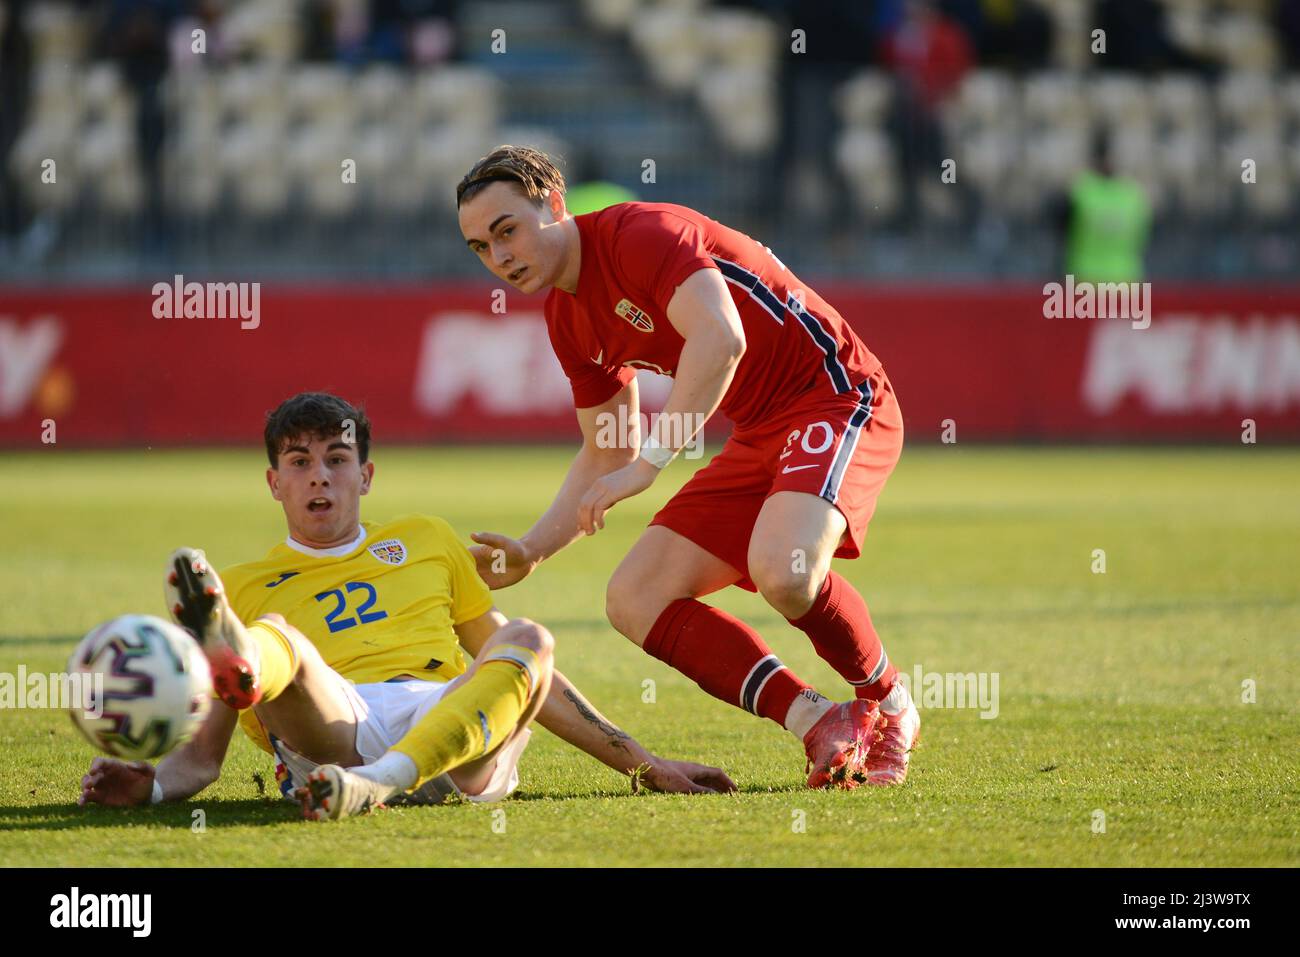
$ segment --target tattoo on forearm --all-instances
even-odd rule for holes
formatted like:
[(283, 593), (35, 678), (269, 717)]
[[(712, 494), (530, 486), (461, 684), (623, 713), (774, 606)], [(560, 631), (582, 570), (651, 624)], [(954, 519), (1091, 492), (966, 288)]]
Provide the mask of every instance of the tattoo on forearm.
[(613, 726), (603, 721), (599, 717), (582, 698), (572, 690), (566, 688), (563, 693), (566, 698), (571, 701), (579, 713), (584, 719), (593, 724), (610, 739), (610, 745), (616, 749), (627, 750), (627, 742), (631, 740), (630, 736)]

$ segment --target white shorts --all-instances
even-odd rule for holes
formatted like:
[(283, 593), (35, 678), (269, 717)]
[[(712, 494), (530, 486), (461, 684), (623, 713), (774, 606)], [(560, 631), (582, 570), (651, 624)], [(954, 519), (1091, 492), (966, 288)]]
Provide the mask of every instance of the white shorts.
[[(375, 763), (438, 703), (446, 692), (450, 683), (418, 680), (354, 684), (334, 672), (352, 706), (357, 728), (355, 748), (365, 764)], [(519, 783), (518, 763), (532, 733), (526, 727), (493, 757), (495, 765), (486, 784), (478, 794), (465, 794), (446, 774), (430, 782), (421, 790), (425, 795), (455, 793), (475, 802), (489, 802), (501, 800), (515, 791)], [(291, 778), (303, 777), (302, 756), (289, 755), (281, 742), (272, 741)]]

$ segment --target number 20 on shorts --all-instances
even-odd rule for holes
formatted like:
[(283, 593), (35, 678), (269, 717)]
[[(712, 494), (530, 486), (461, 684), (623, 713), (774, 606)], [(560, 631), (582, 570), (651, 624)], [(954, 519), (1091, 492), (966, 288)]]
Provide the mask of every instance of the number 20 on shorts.
[[(809, 454), (819, 454), (828, 450), (833, 442), (834, 438), (834, 432), (829, 422), (825, 421), (818, 421), (809, 425), (802, 432), (801, 448)], [(801, 436), (801, 430), (797, 429), (789, 434), (786, 445), (779, 458), (783, 460), (794, 452), (790, 445)], [(810, 444), (816, 434), (817, 445)]]

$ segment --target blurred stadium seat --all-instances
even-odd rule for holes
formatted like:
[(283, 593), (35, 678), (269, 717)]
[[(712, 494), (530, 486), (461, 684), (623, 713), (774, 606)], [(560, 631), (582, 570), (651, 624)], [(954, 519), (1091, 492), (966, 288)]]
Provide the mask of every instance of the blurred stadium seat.
[[(1043, 273), (1051, 204), (1089, 162), (1096, 134), (1108, 132), (1118, 169), (1147, 188), (1161, 230), (1175, 231), (1204, 254), (1153, 262), (1156, 273), (1200, 275), (1224, 235), (1246, 244), (1289, 236), (1291, 259), (1267, 267), (1299, 269), (1300, 77), (1282, 68), (1300, 57), (1273, 23), (1274, 3), (1165, 0), (1163, 33), (1135, 54), (1127, 38), (1115, 60), (1089, 51), (1094, 26), (1115, 14), (1116, 4), (1047, 0), (1001, 5), (933, 3), (967, 34), (977, 62), (935, 104), (930, 133), (903, 76), (886, 68), (878, 46), (908, 8), (882, 0), (871, 5), (875, 33), (829, 63), (820, 54), (832, 39), (816, 31), (796, 53), (790, 39), (808, 8), (781, 0), (547, 0), (425, 5), (424, 18), (446, 7), (456, 39), (450, 57), (429, 54), (423, 20), (399, 23), (400, 44), (388, 46), (367, 0), (233, 0), (219, 6), (177, 3), (151, 53), (126, 48), (106, 28), (113, 4), (40, 1), (18, 6), (32, 53), (24, 126), (2, 161), (27, 217), (57, 222), (60, 240), (40, 262), (0, 258), (0, 279), (103, 270), (98, 254), (125, 275), (156, 270), (156, 249), (214, 268), (236, 265), (293, 273), (301, 258), (363, 276), (404, 261), (415, 273), (465, 274), (475, 265), (458, 251), (451, 191), (470, 161), (495, 144), (528, 135), (560, 153), (596, 156), (604, 176), (651, 198), (688, 203), (792, 251), (792, 265), (868, 276), (887, 267), (867, 254), (855, 259), (775, 199), (785, 191), (799, 201), (812, 151), (821, 191), (847, 192), (851, 231), (929, 253), (902, 257), (902, 268), (924, 276), (938, 259), (984, 270), (978, 232), (995, 222), (1021, 254), (1001, 258), (1028, 277)], [(1048, 46), (1017, 59), (987, 42), (997, 23), (983, 7), (1042, 12)], [(810, 69), (824, 66), (821, 125), (809, 127), (789, 94)], [(144, 242), (135, 262), (122, 259), (122, 239), (103, 224), (136, 222)], [(360, 221), (370, 228), (365, 256), (347, 248)], [(1233, 257), (1229, 275), (1253, 275), (1254, 256)], [(956, 160), (956, 184), (940, 183), (937, 162)], [(491, 51), (493, 24), (507, 29), (508, 51)], [(248, 241), (213, 244), (211, 230), (238, 232)], [(160, 54), (163, 80), (155, 92), (147, 64)], [(57, 160), (57, 185), (42, 182), (42, 162)], [(1238, 190), (1247, 159), (1255, 161), (1256, 183)], [(832, 131), (827, 142), (807, 143), (805, 129)], [(647, 157), (658, 164), (654, 183), (640, 179)], [(409, 254), (413, 235), (428, 242), (420, 258)], [(342, 167), (355, 161), (356, 183), (343, 182)], [(205, 31), (205, 51), (190, 46), (197, 29)]]

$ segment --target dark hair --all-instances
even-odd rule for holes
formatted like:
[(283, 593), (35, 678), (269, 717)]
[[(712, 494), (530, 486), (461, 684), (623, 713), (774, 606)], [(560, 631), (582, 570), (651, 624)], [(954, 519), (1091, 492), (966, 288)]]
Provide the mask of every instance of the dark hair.
[(340, 397), (325, 392), (304, 392), (286, 399), (275, 409), (267, 413), (264, 435), (267, 456), (272, 468), (278, 468), (278, 456), (297, 438), (323, 439), (343, 434), (350, 419), (360, 463), (368, 461), (370, 438), (370, 423), (363, 408), (354, 406)]
[(546, 154), (534, 148), (525, 146), (502, 145), (478, 160), (456, 187), (457, 208), (493, 182), (504, 181), (513, 183), (521, 193), (539, 207), (543, 205), (547, 192), (553, 189), (563, 193), (566, 189), (564, 176)]

